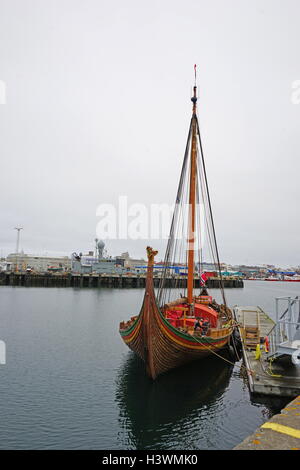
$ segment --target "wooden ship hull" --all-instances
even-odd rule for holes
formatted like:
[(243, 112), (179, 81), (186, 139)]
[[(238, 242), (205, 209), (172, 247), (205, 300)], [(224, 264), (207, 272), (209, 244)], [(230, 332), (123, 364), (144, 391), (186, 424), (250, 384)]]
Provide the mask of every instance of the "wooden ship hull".
[[(177, 320), (182, 326), (177, 327), (166, 318), (167, 309), (160, 309), (157, 303), (153, 287), (152, 268), (148, 268), (147, 280), (144, 299), (140, 313), (137, 317), (133, 317), (127, 322), (120, 322), (120, 333), (122, 338), (126, 345), (142, 359), (145, 363), (147, 373), (153, 380), (159, 375), (194, 360), (201, 359), (222, 349), (228, 344), (233, 330), (232, 321), (225, 317), (222, 319), (217, 318), (218, 328), (210, 328), (205, 336), (199, 334), (194, 330), (195, 316), (189, 316)], [(195, 300), (194, 307), (198, 316), (200, 315), (205, 317), (214, 313), (211, 308), (204, 304), (198, 303)]]

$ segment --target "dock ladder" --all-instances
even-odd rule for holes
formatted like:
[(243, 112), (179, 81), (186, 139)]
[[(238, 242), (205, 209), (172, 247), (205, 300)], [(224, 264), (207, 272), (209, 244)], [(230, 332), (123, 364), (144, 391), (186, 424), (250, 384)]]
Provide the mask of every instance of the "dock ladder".
[(243, 310), (242, 327), (243, 337), (244, 343), (246, 348), (250, 350), (255, 350), (258, 343), (260, 343), (260, 314), (258, 310)]

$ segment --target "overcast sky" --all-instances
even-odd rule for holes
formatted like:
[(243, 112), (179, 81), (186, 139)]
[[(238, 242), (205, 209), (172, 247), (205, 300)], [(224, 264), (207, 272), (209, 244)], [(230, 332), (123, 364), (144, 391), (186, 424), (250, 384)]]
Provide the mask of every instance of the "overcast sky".
[[(221, 260), (228, 263), (272, 263), (284, 266), (300, 264), (299, 242), (300, 106), (293, 97), (293, 88), (300, 79), (300, 0), (150, 0), (105, 1), (101, 0), (0, 0), (0, 79), (6, 86), (6, 103), (0, 104), (1, 206), (0, 256), (16, 251), (16, 226), (22, 226), (20, 248), (27, 253), (68, 254), (93, 249), (97, 222), (96, 209), (102, 203), (117, 204), (119, 195), (127, 195), (129, 203), (174, 203), (191, 113), (190, 93), (193, 82), (193, 65), (198, 65), (199, 106), (198, 111)], [(145, 247), (151, 240), (109, 240), (106, 245), (111, 256), (128, 250), (133, 257), (145, 256)], [(151, 243), (164, 256), (165, 242), (156, 240)]]

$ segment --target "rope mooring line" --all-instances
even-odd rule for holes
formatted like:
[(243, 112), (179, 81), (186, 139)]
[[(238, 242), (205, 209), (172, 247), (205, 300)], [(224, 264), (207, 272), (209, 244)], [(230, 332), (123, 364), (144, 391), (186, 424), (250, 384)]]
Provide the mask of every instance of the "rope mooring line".
[(228, 363), (234, 367), (240, 367), (241, 370), (242, 368), (249, 372), (251, 375), (255, 372), (250, 369), (249, 369), (243, 364), (237, 364), (225, 358), (212, 349), (206, 346), (206, 344), (201, 341), (196, 337), (188, 333), (188, 335), (195, 339), (197, 342), (216, 356), (223, 360), (223, 361)]

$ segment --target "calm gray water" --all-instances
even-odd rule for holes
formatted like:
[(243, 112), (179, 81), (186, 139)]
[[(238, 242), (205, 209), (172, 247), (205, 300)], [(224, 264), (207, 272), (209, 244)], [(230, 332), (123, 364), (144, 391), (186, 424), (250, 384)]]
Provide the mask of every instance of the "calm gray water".
[[(246, 383), (237, 366), (233, 368), (217, 358), (213, 357), (170, 372), (153, 383), (145, 375), (143, 366), (121, 341), (118, 331), (119, 322), (138, 312), (143, 294), (142, 289), (89, 289), (0, 287), (0, 339), (5, 341), (7, 350), (7, 365), (0, 365), (0, 449), (187, 449), (231, 449), (283, 406), (285, 401), (264, 400), (260, 402), (251, 401)], [(275, 309), (274, 296), (299, 294), (299, 283), (274, 283), (247, 281), (243, 289), (227, 289), (226, 294), (229, 305), (259, 305), (270, 313)]]

